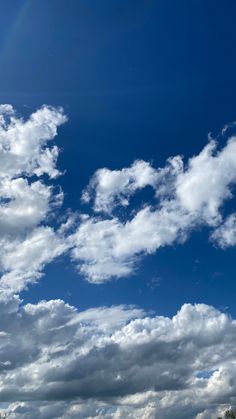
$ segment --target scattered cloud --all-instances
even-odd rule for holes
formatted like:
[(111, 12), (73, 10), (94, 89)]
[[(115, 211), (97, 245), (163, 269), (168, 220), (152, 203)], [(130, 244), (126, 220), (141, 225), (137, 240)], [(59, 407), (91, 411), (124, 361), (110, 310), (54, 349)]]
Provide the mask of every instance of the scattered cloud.
[[(59, 149), (52, 141), (57, 133), (57, 128), (67, 120), (62, 108), (41, 107), (26, 120), (19, 117), (11, 105), (1, 105), (0, 110), (0, 158), (2, 162), (0, 170), (0, 244), (1, 248), (0, 265), (2, 276), (0, 284), (5, 293), (7, 287), (13, 292), (20, 292), (30, 282), (34, 282), (41, 276), (44, 266), (55, 258), (68, 251), (81, 274), (90, 282), (99, 283), (115, 278), (127, 276), (136, 271), (138, 261), (143, 255), (155, 253), (161, 247), (184, 242), (194, 230), (206, 226), (211, 229), (211, 239), (222, 247), (231, 246), (236, 243), (235, 224), (235, 214), (223, 217), (223, 204), (233, 196), (233, 186), (236, 181), (236, 137), (231, 136), (223, 147), (217, 151), (217, 144), (212, 138), (199, 154), (191, 158), (185, 163), (182, 156), (169, 157), (164, 167), (155, 168), (148, 162), (137, 160), (129, 167), (118, 170), (103, 168), (96, 171), (82, 194), (82, 200), (93, 207), (88, 209), (90, 214), (82, 214), (79, 219), (72, 212), (63, 225), (56, 229), (52, 214), (63, 202), (63, 191), (57, 190), (48, 184), (48, 180), (57, 177), (60, 173), (56, 165)], [(147, 201), (140, 207), (133, 208), (129, 205), (131, 196), (148, 185), (153, 189), (155, 201), (151, 203)], [(122, 220), (115, 209), (119, 206), (127, 207), (122, 212)]]

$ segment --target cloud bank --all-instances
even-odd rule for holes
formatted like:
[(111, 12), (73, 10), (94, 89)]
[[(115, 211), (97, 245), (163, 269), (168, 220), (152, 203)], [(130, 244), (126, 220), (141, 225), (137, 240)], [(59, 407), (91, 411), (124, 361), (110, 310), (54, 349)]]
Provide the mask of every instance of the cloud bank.
[(193, 305), (185, 304), (173, 318), (158, 316), (151, 317), (146, 313), (133, 307), (122, 306), (106, 308), (102, 307), (79, 312), (73, 307), (60, 300), (42, 301), (36, 305), (30, 304), (21, 307), (19, 299), (15, 298), (0, 305), (1, 321), (0, 344), (0, 363), (1, 375), (0, 400), (6, 403), (6, 411), (11, 413), (11, 418), (52, 418), (56, 417), (71, 418), (120, 418), (124, 417), (137, 418), (160, 418), (166, 419), (172, 417), (184, 419), (211, 417), (203, 414), (210, 407), (215, 414), (219, 406), (223, 409), (236, 401), (236, 360), (236, 322), (227, 315), (209, 306), (202, 304)]

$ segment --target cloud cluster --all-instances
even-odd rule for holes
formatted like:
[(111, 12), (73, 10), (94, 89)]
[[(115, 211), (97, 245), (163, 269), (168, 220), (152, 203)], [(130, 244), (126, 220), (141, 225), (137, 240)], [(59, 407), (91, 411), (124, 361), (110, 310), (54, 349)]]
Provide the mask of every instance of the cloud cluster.
[[(94, 175), (82, 195), (82, 201), (92, 206), (88, 214), (72, 214), (63, 224), (55, 223), (55, 217), (63, 200), (63, 192), (49, 183), (60, 174), (56, 164), (59, 149), (53, 142), (59, 126), (66, 121), (63, 109), (44, 106), (25, 120), (19, 117), (10, 105), (1, 105), (0, 110), (0, 272), (0, 369), (1, 373), (0, 396), (2, 407), (12, 419), (93, 418), (168, 419), (172, 417), (179, 419), (213, 419), (231, 405), (236, 405), (236, 321), (212, 307), (202, 304), (195, 305), (185, 304), (173, 318), (152, 315), (134, 307), (125, 306), (92, 308), (81, 313), (61, 300), (42, 301), (37, 304), (24, 305), (14, 293), (18, 293), (41, 276), (45, 265), (67, 251), (87, 280), (98, 283), (117, 277), (126, 276), (135, 271), (140, 256), (154, 252), (161, 247), (184, 241), (194, 229), (204, 226), (209, 227), (211, 240), (223, 248), (236, 245), (236, 217), (235, 213), (224, 216), (223, 204), (233, 196), (233, 187), (236, 182), (236, 137), (231, 137), (219, 151), (213, 140), (197, 155), (186, 162), (179, 156), (169, 158), (164, 168), (154, 168), (149, 162), (135, 161), (130, 167), (119, 170), (100, 169)], [(138, 208), (131, 205), (132, 195), (146, 187), (153, 188), (154, 203), (147, 202)]]
[[(223, 148), (217, 151), (217, 143), (211, 140), (199, 154), (191, 158), (184, 164), (183, 158), (179, 156), (169, 158), (165, 167), (154, 169), (148, 162), (136, 161), (131, 167), (120, 170), (99, 169), (94, 175), (82, 196), (83, 202), (92, 203), (95, 212), (94, 216), (84, 217), (83, 221), (71, 239), (73, 243), (72, 258), (76, 261), (82, 274), (86, 276), (89, 281), (99, 283), (114, 277), (127, 276), (135, 270), (137, 259), (144, 254), (154, 253), (160, 247), (184, 241), (194, 229), (205, 226), (212, 228), (211, 238), (222, 247), (236, 244), (235, 223), (235, 215), (231, 215), (225, 222), (222, 216), (222, 208), (225, 201), (232, 197), (232, 188), (236, 182), (236, 137), (231, 137)], [(152, 187), (156, 198), (156, 203), (152, 205), (148, 202), (133, 215), (132, 209), (126, 212), (126, 219), (118, 217), (114, 212), (118, 205), (128, 207), (130, 198), (136, 191), (147, 186)]]
[(46, 419), (55, 417), (72, 418), (155, 418), (166, 419), (172, 417), (181, 419), (204, 418), (204, 412), (210, 409), (215, 412), (219, 407), (223, 409), (236, 402), (236, 369), (235, 356), (236, 322), (226, 315), (211, 307), (203, 304), (195, 305), (185, 304), (173, 318), (158, 316), (151, 317), (146, 313), (133, 307), (120, 306), (116, 307), (91, 309), (81, 312), (59, 300), (43, 301), (35, 305), (29, 304), (21, 307), (19, 300), (13, 299), (1, 303), (0, 362), (1, 378), (0, 395), (1, 401), (6, 403), (6, 411), (11, 413), (10, 417), (24, 419), (31, 417)]
[[(9, 289), (13, 292), (20, 292), (29, 282), (33, 282), (40, 278), (45, 265), (66, 251), (70, 252), (72, 261), (76, 263), (80, 272), (88, 281), (98, 283), (132, 274), (137, 266), (137, 262), (142, 255), (154, 253), (161, 247), (185, 241), (194, 229), (204, 226), (211, 227), (211, 239), (222, 247), (231, 246), (236, 243), (235, 224), (235, 215), (231, 214), (225, 220), (222, 215), (223, 202), (232, 197), (232, 188), (236, 181), (236, 137), (231, 137), (222, 149), (218, 150), (216, 142), (211, 140), (199, 154), (191, 158), (185, 163), (181, 156), (170, 157), (163, 168), (155, 168), (148, 162), (137, 160), (129, 167), (118, 170), (100, 169), (92, 176), (88, 186), (82, 193), (82, 201), (92, 206), (95, 215), (82, 214), (79, 222), (75, 223), (73, 231), (62, 227), (56, 231), (53, 222), (49, 223), (49, 217), (60, 205), (63, 199), (63, 191), (54, 189), (47, 181), (60, 175), (56, 166), (59, 149), (52, 141), (57, 133), (57, 127), (67, 121), (62, 109), (44, 106), (25, 120), (19, 117), (10, 105), (0, 105), (0, 159), (2, 163), (0, 170), (0, 269), (2, 273), (0, 284), (2, 291)], [(154, 202), (145, 202), (140, 208), (129, 205), (131, 197), (138, 191), (147, 187), (153, 188)], [(117, 211), (118, 207), (123, 207), (123, 211)]]

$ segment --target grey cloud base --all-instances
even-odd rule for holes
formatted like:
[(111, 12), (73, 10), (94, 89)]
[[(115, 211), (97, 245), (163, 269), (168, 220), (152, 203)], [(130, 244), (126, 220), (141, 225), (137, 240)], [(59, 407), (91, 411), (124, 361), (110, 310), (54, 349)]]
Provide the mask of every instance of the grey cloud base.
[(120, 306), (116, 307), (91, 309), (81, 312), (59, 300), (41, 302), (36, 305), (28, 304), (21, 307), (19, 299), (15, 298), (1, 303), (0, 362), (1, 375), (0, 400), (8, 404), (5, 411), (10, 413), (11, 418), (94, 418), (161, 418), (166, 419), (172, 416), (183, 419), (199, 418), (214, 418), (217, 411), (222, 410), (236, 402), (236, 346), (236, 322), (226, 315), (209, 306), (201, 304), (195, 305), (185, 304), (173, 318), (157, 316), (151, 317), (146, 313), (133, 307)]

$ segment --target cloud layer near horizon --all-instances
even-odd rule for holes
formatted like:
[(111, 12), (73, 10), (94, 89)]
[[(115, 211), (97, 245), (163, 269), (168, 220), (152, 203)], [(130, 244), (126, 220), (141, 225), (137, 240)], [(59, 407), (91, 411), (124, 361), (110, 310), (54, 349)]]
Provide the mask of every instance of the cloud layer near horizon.
[(119, 306), (94, 308), (81, 312), (59, 300), (45, 301), (20, 307), (18, 298), (14, 298), (0, 305), (1, 321), (0, 344), (1, 361), (0, 365), (1, 373), (0, 400), (8, 404), (6, 411), (11, 413), (11, 418), (52, 418), (56, 417), (71, 418), (120, 418), (124, 417), (137, 418), (154, 418), (167, 419), (174, 416), (176, 419), (209, 418), (209, 406), (215, 414), (220, 405), (222, 409), (236, 402), (236, 362), (236, 322), (226, 315), (211, 307), (203, 304), (191, 305), (186, 303), (173, 318), (158, 316), (151, 317), (146, 313), (133, 307)]

